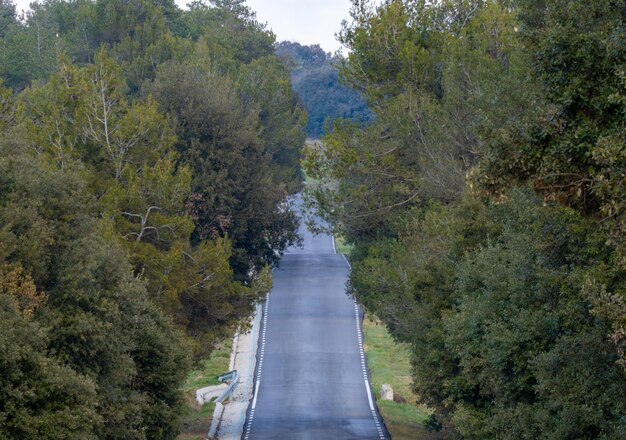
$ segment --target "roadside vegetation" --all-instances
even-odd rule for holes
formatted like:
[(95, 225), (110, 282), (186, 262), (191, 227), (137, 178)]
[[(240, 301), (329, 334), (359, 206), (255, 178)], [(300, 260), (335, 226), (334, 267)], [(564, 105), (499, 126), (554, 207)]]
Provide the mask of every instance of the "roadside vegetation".
[(352, 251), (355, 247), (350, 243), (345, 241), (347, 240), (341, 236), (336, 236), (335, 239), (336, 247), (336, 251), (339, 253), (349, 256)]
[[(412, 388), (412, 382), (410, 356), (410, 348), (408, 344), (395, 342), (382, 322), (371, 316), (365, 318), (363, 323), (364, 345), (367, 356), (368, 366), (371, 376), (371, 384), (376, 396), (378, 409), (393, 440), (421, 440), (439, 438), (437, 434), (429, 432), (426, 427), (432, 412), (422, 405), (417, 403), (418, 399)], [(394, 401), (380, 400), (380, 392), (382, 384), (389, 384), (393, 388), (394, 396)]]
[[(173, 439), (180, 433), (188, 397), (185, 379), (200, 359), (206, 359), (246, 319), (271, 286), (271, 270), (286, 247), (297, 241), (298, 216), (284, 207), (286, 198), (300, 189), (299, 153), (305, 139), (305, 114), (292, 90), (288, 71), (275, 54), (275, 37), (241, 0), (194, 2), (184, 12), (171, 0), (66, 0), (38, 2), (21, 18), (11, 0), (0, 0), (0, 439)], [(203, 424), (210, 413), (208, 407), (188, 416)], [(209, 377), (214, 368), (205, 363)], [(218, 353), (210, 362), (222, 360)]]
[[(375, 394), (377, 407), (393, 440), (424, 440), (446, 438), (443, 434), (432, 431), (429, 426), (433, 412), (422, 404), (418, 403), (418, 398), (412, 387), (411, 364), (410, 360), (411, 352), (409, 344), (395, 341), (382, 321), (370, 314), (365, 317), (363, 321), (364, 349), (366, 353), (371, 385), (372, 389)], [(354, 247), (346, 242), (342, 237), (335, 237), (337, 252), (349, 256)], [(394, 393), (394, 401), (380, 400), (380, 392), (383, 384), (390, 384)]]
[(221, 384), (216, 377), (228, 371), (232, 347), (232, 340), (228, 339), (217, 346), (209, 357), (200, 361), (197, 366), (193, 370), (189, 372), (186, 380), (183, 386), (184, 406), (182, 430), (178, 437), (179, 440), (204, 440), (207, 436), (208, 431), (211, 424), (215, 403), (211, 402), (199, 405), (196, 400), (196, 390), (207, 386)]
[(626, 179), (625, 8), (618, 0), (523, 0), (441, 1), (385, 0), (376, 5), (369, 1), (353, 0), (352, 21), (344, 25), (339, 39), (351, 50), (341, 70), (342, 81), (363, 93), (376, 117), (365, 127), (350, 121), (336, 121), (322, 148), (309, 149), (305, 161), (308, 175), (321, 182), (307, 195), (334, 230), (352, 246), (349, 291), (372, 314), (384, 322), (391, 336), (410, 348), (412, 387), (419, 403), (434, 411), (429, 425), (452, 438), (477, 439), (626, 439)]

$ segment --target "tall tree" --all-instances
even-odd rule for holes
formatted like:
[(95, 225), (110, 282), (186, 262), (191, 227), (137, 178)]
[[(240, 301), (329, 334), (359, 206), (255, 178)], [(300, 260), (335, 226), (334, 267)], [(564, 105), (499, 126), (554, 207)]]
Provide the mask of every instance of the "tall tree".
[(265, 150), (271, 157), (271, 170), (277, 193), (285, 195), (297, 192), (302, 181), (299, 170), (300, 151), (305, 142), (305, 135), (303, 128), (306, 116), (293, 91), (286, 68), (273, 55), (257, 59), (242, 67), (238, 80), (241, 89), (243, 106), (257, 108), (259, 112), (258, 131)]
[[(346, 23), (340, 39), (352, 49), (342, 72), (347, 82), (364, 93), (378, 118), (366, 129), (338, 122), (322, 147), (309, 149), (306, 162), (310, 172), (324, 181), (313, 194), (320, 209), (355, 246), (349, 290), (385, 322), (395, 338), (413, 344), (414, 387), (422, 402), (434, 409), (430, 427), (444, 426), (457, 438), (621, 438), (626, 433), (623, 421), (624, 357), (624, 268), (620, 237), (621, 201), (609, 202), (624, 190), (620, 170), (624, 116), (622, 111), (623, 15), (615, 3), (563, 1), (445, 1), (433, 3), (391, 0), (371, 8), (369, 1), (353, 1), (353, 23)], [(515, 186), (530, 184), (542, 197)]]
[[(51, 438), (57, 436), (53, 430), (68, 430), (62, 435), (109, 438), (169, 438), (177, 430), (180, 399), (179, 386), (184, 377), (188, 360), (182, 336), (149, 300), (143, 282), (133, 276), (126, 254), (115, 241), (105, 237), (97, 217), (96, 204), (80, 174), (80, 167), (53, 168), (30, 154), (17, 138), (12, 143), (2, 142), (0, 216), (1, 230), (0, 264), (9, 289), (13, 286), (21, 292), (17, 304), (33, 322), (30, 326), (38, 340), (34, 346), (42, 349), (41, 355), (50, 357), (48, 373), (67, 371), (64, 383), (55, 378), (50, 384), (50, 392), (59, 398), (49, 407), (51, 412), (58, 411), (59, 419), (50, 425)], [(40, 390), (21, 399), (23, 408), (37, 408), (43, 397)], [(29, 432), (46, 421), (37, 416), (18, 429)], [(79, 398), (68, 386), (85, 393)], [(158, 368), (153, 365), (156, 354), (161, 358)], [(10, 377), (4, 368), (11, 365), (3, 364), (3, 377)], [(42, 363), (34, 357), (33, 362)]]
[(535, 68), (532, 73), (542, 82), (545, 111), (530, 119), (519, 128), (511, 127), (511, 132), (502, 142), (498, 142), (485, 154), (484, 171), (489, 177), (479, 176), (484, 186), (495, 192), (510, 181), (528, 180), (550, 200), (557, 200), (588, 213), (597, 213), (613, 227), (615, 243), (623, 244), (626, 221), (624, 190), (626, 111), (624, 72), (626, 64), (626, 12), (621, 2), (606, 0), (595, 2), (550, 0), (545, 2), (519, 1), (520, 31), (527, 49), (532, 55)]
[(49, 353), (49, 337), (45, 329), (31, 315), (41, 304), (32, 301), (36, 296), (36, 287), (30, 277), (18, 266), (10, 266), (2, 264), (0, 268), (0, 349), (0, 387), (2, 395), (0, 434), (4, 438), (12, 440), (37, 436), (53, 439), (76, 438), (95, 439), (94, 426), (101, 424), (101, 415), (96, 412), (96, 385), (90, 378), (80, 375)]
[(177, 147), (183, 163), (190, 167), (193, 177), (189, 209), (196, 225), (194, 240), (198, 241), (228, 235), (233, 242), (234, 248), (231, 262), (236, 273), (243, 278), (267, 264), (278, 262), (279, 253), (296, 240), (296, 219), (293, 213), (281, 205), (286, 193), (277, 190), (272, 183), (271, 156), (258, 134), (259, 114), (255, 107), (244, 107), (234, 82), (216, 74), (207, 66), (172, 64), (161, 69), (154, 83), (147, 89), (159, 103), (161, 110), (175, 116), (179, 140)]

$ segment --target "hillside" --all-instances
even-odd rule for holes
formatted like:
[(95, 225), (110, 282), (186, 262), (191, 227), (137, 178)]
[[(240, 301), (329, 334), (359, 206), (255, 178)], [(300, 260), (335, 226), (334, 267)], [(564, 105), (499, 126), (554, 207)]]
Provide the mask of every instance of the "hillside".
[(276, 47), (276, 53), (291, 71), (291, 78), (294, 90), (301, 100), (308, 114), (308, 120), (306, 128), (307, 136), (311, 138), (318, 138), (327, 132), (327, 123), (331, 124), (335, 119), (348, 119), (359, 123), (370, 121), (374, 116), (359, 93), (340, 83), (338, 66), (342, 62), (342, 58), (325, 52), (317, 45), (305, 46), (292, 42), (279, 42)]

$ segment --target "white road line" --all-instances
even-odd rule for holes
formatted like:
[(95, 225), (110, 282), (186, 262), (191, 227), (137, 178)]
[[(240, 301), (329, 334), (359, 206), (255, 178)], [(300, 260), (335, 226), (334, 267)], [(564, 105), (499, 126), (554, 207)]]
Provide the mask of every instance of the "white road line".
[(337, 253), (335, 241), (335, 237), (333, 236), (335, 235), (331, 236), (331, 240), (333, 249), (333, 251), (336, 255)]
[[(258, 397), (262, 370), (264, 359), (265, 348), (267, 328), (267, 321), (269, 308), (270, 296), (268, 292), (265, 303), (263, 321), (263, 329), (261, 337), (261, 346), (258, 364), (258, 369), (256, 377), (256, 382), (254, 396), (247, 428), (246, 430), (245, 439), (248, 439), (250, 434), (251, 429), (254, 418), (254, 415)], [(261, 310), (263, 311), (263, 307)]]
[(252, 411), (254, 411), (255, 410), (258, 396), (259, 385), (260, 383), (260, 379), (258, 379), (256, 384), (255, 393), (252, 405)]
[[(365, 387), (369, 405), (380, 439), (385, 440), (385, 436), (380, 425), (373, 401), (371, 387), (368, 380), (367, 368), (365, 363), (365, 359), (363, 343), (361, 333), (362, 332), (358, 305), (355, 300), (355, 310), (356, 324), (358, 339), (358, 343), (361, 360), (361, 363)], [(346, 262), (350, 268), (350, 264), (346, 259)], [(345, 255), (342, 254), (344, 257), (345, 260)]]
[(349, 268), (352, 269), (352, 267), (350, 263), (345, 255), (346, 254), (341, 254), (343, 257)]
[[(367, 395), (370, 408), (374, 413), (374, 410), (373, 401), (371, 396), (370, 389), (367, 379), (364, 380)], [(376, 422), (376, 419), (375, 420)]]
[[(262, 316), (258, 316), (258, 320), (256, 322), (257, 316), (255, 316), (256, 325), (253, 325), (253, 329), (254, 333), (253, 340), (258, 343), (258, 332), (260, 331), (261, 317)], [(245, 382), (246, 389), (244, 396), (248, 396), (250, 387), (253, 386), (254, 380), (254, 370)], [(243, 406), (240, 414), (239, 421), (239, 426), (243, 427), (245, 423), (245, 418), (246, 410), (247, 406)], [(262, 307), (257, 306), (256, 310), (256, 314), (262, 313)], [(250, 354), (250, 365), (253, 365), (252, 358), (254, 355), (254, 350)]]

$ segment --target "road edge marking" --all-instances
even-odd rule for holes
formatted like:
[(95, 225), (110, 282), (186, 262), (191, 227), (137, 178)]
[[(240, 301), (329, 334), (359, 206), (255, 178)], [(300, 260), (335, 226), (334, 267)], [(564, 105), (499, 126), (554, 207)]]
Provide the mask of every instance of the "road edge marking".
[(352, 268), (351, 264), (347, 258), (345, 254), (341, 253), (343, 254), (341, 254), (349, 269), (351, 270)]
[[(371, 386), (369, 382), (367, 362), (366, 360), (364, 348), (364, 335), (362, 329), (360, 315), (359, 306), (356, 300), (354, 300), (354, 304), (356, 323), (359, 352), (365, 387), (369, 405), (379, 438), (382, 440), (386, 440), (386, 437), (382, 428), (376, 408), (374, 405)], [(351, 264), (346, 260), (349, 266)]]
[(260, 379), (258, 379), (256, 384), (254, 398), (252, 404), (252, 409), (254, 410), (256, 407), (257, 399), (258, 395), (258, 391), (260, 384)]
[(266, 296), (265, 304), (262, 309), (263, 315), (261, 321), (263, 324), (263, 328), (260, 335), (261, 339), (260, 349), (258, 352), (258, 370), (256, 376), (254, 394), (249, 418), (247, 422), (247, 427), (243, 435), (244, 440), (248, 440), (251, 432), (256, 406), (260, 386), (265, 350), (268, 317), (270, 298), (270, 292)]

